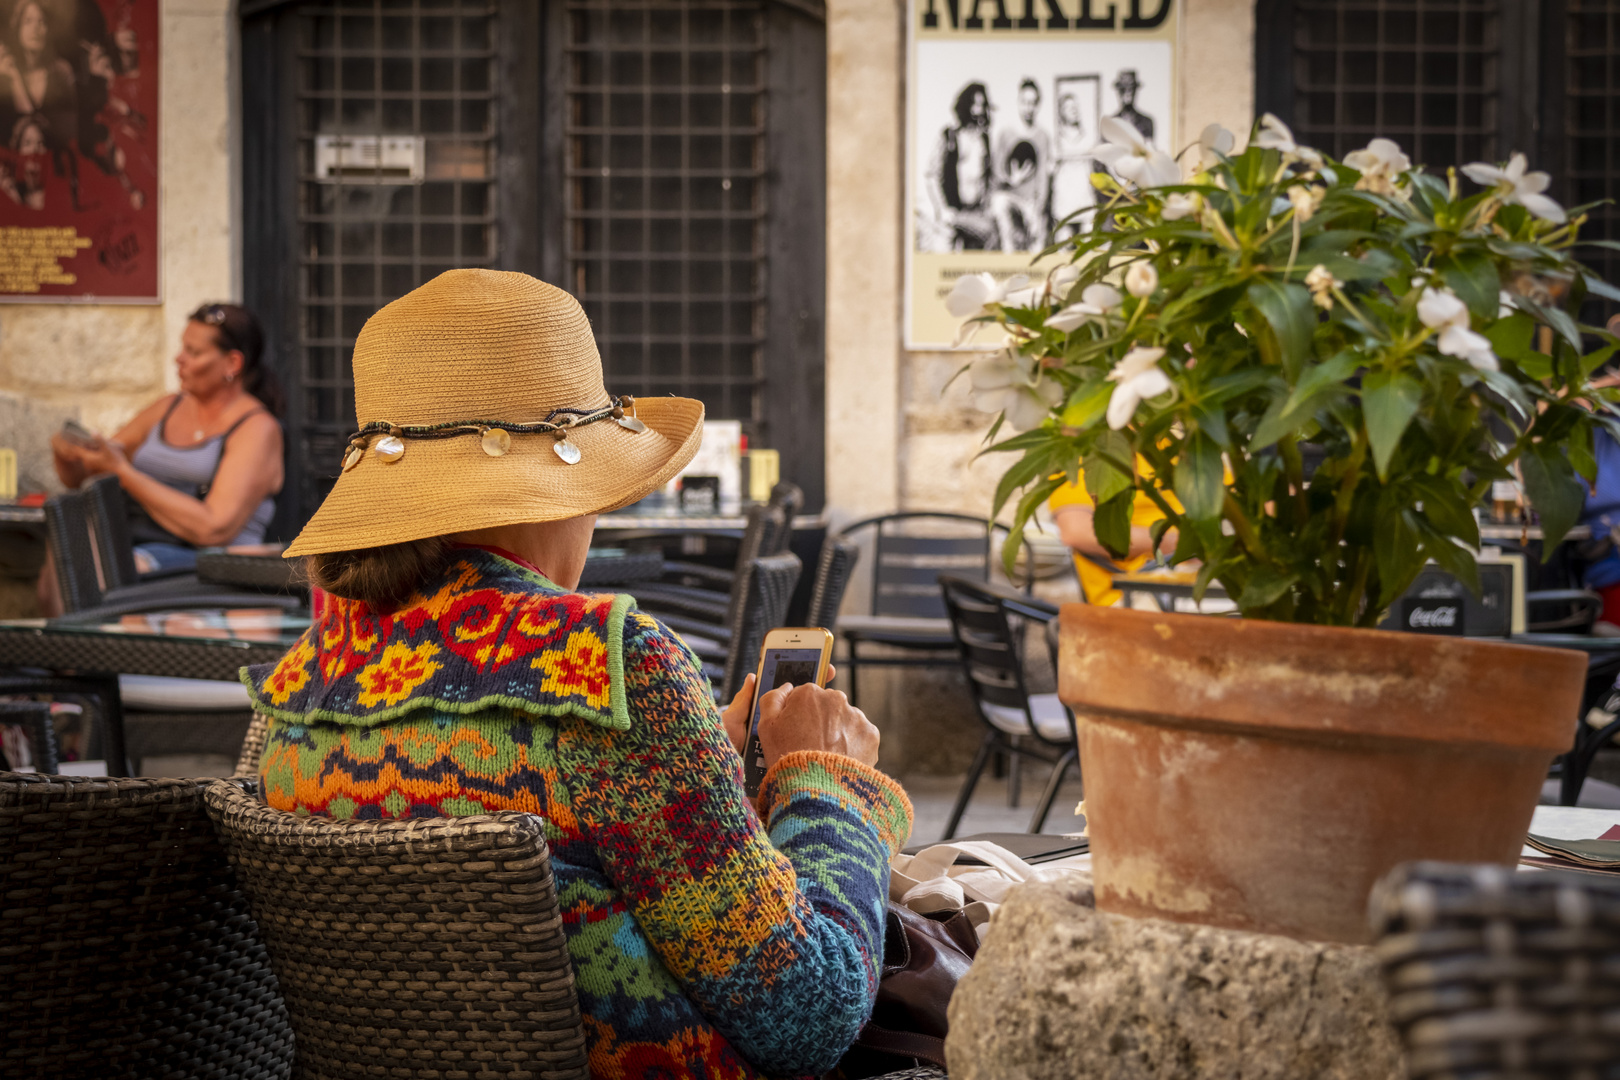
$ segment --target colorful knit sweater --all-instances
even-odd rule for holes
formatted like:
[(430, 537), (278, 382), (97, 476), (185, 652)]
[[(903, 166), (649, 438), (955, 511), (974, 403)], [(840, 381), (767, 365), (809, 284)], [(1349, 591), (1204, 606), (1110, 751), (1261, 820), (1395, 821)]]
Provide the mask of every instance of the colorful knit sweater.
[(832, 1066), (870, 1015), (879, 975), (889, 859), (910, 832), (911, 808), (902, 790), (884, 775), (844, 756), (816, 753), (787, 754), (767, 775), (757, 816), (743, 794), (741, 767), (695, 660), (678, 637), (621, 596), (569, 594), (527, 567), (484, 549), (460, 549), (442, 577), (396, 612), (376, 615), (363, 604), (338, 601), (278, 663), (243, 670), (255, 707), (272, 718), (261, 762), (264, 797), (276, 809), (346, 818), (465, 815), (513, 809), (543, 815), (587, 1034), (593, 1077), (744, 1077), (816, 1074)]

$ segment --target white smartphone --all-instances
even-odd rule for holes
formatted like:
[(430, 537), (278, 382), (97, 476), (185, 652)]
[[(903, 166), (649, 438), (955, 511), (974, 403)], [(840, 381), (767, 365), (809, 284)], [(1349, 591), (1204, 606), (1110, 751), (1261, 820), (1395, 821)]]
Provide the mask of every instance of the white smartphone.
[(797, 686), (813, 681), (818, 687), (825, 684), (835, 638), (826, 628), (780, 628), (770, 631), (764, 639), (756, 676), (754, 700), (751, 708), (748, 737), (743, 755), (745, 790), (750, 797), (757, 795), (767, 770), (758, 737), (760, 699), (765, 693), (778, 686), (790, 683)]

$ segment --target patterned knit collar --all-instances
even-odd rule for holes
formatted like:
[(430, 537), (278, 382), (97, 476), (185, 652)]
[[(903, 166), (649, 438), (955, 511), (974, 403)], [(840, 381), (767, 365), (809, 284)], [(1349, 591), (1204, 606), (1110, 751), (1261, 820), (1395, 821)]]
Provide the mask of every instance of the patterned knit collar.
[(626, 596), (576, 594), (561, 589), (534, 570), (481, 546), (456, 549), (443, 572), (397, 610), (378, 614), (363, 603), (331, 598), (323, 615), (277, 663), (244, 668), (241, 675), (257, 710), (288, 722), (315, 721), (370, 727), (422, 709), (461, 714), (504, 708), (533, 716), (574, 716), (612, 729), (629, 730), (622, 657), (623, 620), (633, 602)]

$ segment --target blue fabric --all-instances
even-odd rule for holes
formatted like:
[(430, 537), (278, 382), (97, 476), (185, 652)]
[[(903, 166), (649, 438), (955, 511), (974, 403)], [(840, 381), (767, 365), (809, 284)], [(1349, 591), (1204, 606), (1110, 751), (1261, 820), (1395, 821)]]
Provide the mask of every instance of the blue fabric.
[(137, 558), (137, 567), (141, 567), (143, 554), (151, 560), (152, 566), (140, 570), (143, 574), (180, 570), (194, 570), (197, 562), (197, 553), (195, 549), (175, 544), (156, 542), (137, 544), (134, 548)]
[[(1597, 465), (1597, 480), (1586, 499), (1580, 519), (1581, 523), (1590, 526), (1594, 539), (1601, 536), (1620, 523), (1620, 445), (1606, 430), (1598, 429), (1594, 434), (1594, 454)], [(1583, 573), (1582, 584), (1589, 589), (1599, 590), (1620, 584), (1620, 550), (1611, 549), (1608, 554), (1587, 566)]]

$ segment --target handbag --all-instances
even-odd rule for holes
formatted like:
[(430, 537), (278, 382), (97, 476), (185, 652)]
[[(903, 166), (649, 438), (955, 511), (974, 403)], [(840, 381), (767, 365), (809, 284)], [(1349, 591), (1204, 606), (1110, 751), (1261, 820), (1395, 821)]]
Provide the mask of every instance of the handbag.
[(923, 915), (890, 900), (886, 909), (883, 959), (878, 992), (872, 1016), (830, 1077), (844, 1080), (878, 1076), (923, 1063), (945, 1068), (944, 1055), (948, 1005), (957, 983), (969, 968), (978, 946), (978, 934), (966, 914), (960, 910)]

